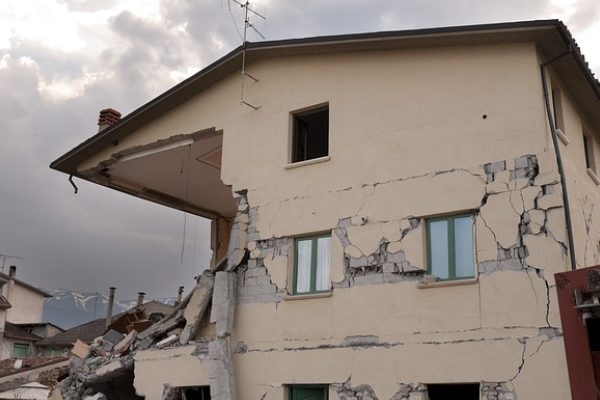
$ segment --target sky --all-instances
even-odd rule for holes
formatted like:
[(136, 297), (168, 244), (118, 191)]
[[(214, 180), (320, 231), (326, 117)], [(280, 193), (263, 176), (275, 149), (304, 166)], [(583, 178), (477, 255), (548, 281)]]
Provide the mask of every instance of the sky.
[[(75, 180), (80, 192), (75, 194), (67, 176), (49, 168), (50, 163), (97, 132), (98, 111), (109, 106), (126, 115), (240, 45), (243, 33), (243, 9), (232, 0), (0, 0), (0, 265), (6, 274), (10, 265), (17, 265), (17, 278), (42, 288), (108, 293), (110, 285), (116, 287), (116, 297), (121, 300), (134, 299), (138, 292), (145, 292), (148, 298), (176, 296), (178, 286), (184, 286), (186, 293), (194, 287), (194, 277), (207, 267), (210, 254), (207, 221), (83, 181)], [(251, 23), (268, 40), (367, 32), (542, 19), (559, 19), (567, 24), (596, 77), (600, 77), (600, 1), (596, 0), (286, 0), (250, 0), (250, 7), (266, 18), (253, 17)], [(262, 37), (250, 29), (248, 41), (263, 41)]]

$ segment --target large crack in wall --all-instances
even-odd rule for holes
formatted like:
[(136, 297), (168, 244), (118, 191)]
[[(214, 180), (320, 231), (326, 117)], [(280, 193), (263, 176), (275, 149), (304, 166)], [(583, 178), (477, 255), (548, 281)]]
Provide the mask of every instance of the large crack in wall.
[[(532, 313), (515, 324), (500, 322), (492, 329), (502, 329), (509, 333), (490, 340), (517, 340), (522, 346), (521, 361), (512, 375), (502, 382), (481, 382), (482, 398), (488, 400), (515, 400), (517, 396), (511, 383), (519, 377), (527, 361), (535, 357), (543, 346), (550, 341), (562, 339), (556, 310), (551, 293), (554, 286), (553, 273), (567, 269), (567, 242), (560, 182), (547, 153), (484, 164), (476, 168), (440, 172), (433, 175), (467, 174), (480, 180), (484, 189), (478, 205), (464, 210), (442, 210), (441, 212), (466, 211), (474, 215), (474, 232), (476, 252), (476, 277), (478, 282), (480, 314), (485, 316), (490, 306), (482, 302), (482, 291), (504, 283), (497, 278), (508, 274), (511, 280), (528, 282), (527, 286), (519, 286), (519, 290), (531, 292), (524, 297)], [(361, 212), (365, 207), (365, 202), (390, 182), (373, 185), (373, 191), (362, 191), (365, 197), (355, 214), (340, 217), (332, 230), (332, 239), (338, 240), (343, 262), (341, 279), (332, 280), (333, 290), (345, 290), (352, 287), (406, 282), (419, 284), (435, 282), (435, 277), (428, 276), (423, 255), (425, 222), (426, 215), (390, 215), (389, 219), (373, 220)], [(293, 256), (293, 237), (273, 237), (263, 239), (258, 224), (263, 206), (249, 206), (247, 232), (249, 260), (238, 272), (238, 303), (279, 303), (288, 294), (290, 261)], [(306, 345), (299, 348), (275, 349), (269, 351), (298, 351), (350, 347), (370, 348), (402, 346), (408, 343), (382, 343), (377, 336), (366, 334), (348, 338), (337, 344), (312, 346)], [(377, 400), (374, 391), (367, 385), (353, 387), (347, 382), (333, 386), (342, 400), (353, 399)], [(418, 394), (426, 396), (425, 386), (421, 384), (397, 382), (402, 388), (391, 400), (412, 399)], [(476, 339), (465, 339), (430, 341), (421, 343), (447, 345), (488, 339), (483, 337)], [(511, 333), (519, 329), (538, 329), (538, 334), (530, 333), (517, 337)], [(263, 351), (241, 343), (235, 353)], [(280, 204), (269, 217), (268, 230), (271, 230), (277, 214), (281, 208)], [(429, 175), (409, 179), (428, 179)], [(475, 330), (485, 330), (483, 325)]]

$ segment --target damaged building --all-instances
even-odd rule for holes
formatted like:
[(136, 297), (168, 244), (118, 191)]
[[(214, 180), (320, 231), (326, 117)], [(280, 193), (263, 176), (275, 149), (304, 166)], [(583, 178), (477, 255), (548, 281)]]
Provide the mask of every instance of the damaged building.
[[(75, 366), (64, 392), (73, 398), (98, 391), (109, 397), (117, 375), (143, 399), (208, 398), (219, 400), (344, 400), (533, 399), (570, 399), (573, 385), (592, 385), (569, 376), (554, 274), (597, 264), (600, 252), (600, 178), (600, 88), (567, 28), (560, 21), (549, 20), (247, 43), (123, 118), (112, 108), (101, 111), (100, 132), (53, 162), (50, 167), (74, 177), (212, 220), (210, 269), (197, 278), (197, 287), (169, 316), (105, 354), (100, 366)], [(102, 338), (91, 349), (101, 348)]]

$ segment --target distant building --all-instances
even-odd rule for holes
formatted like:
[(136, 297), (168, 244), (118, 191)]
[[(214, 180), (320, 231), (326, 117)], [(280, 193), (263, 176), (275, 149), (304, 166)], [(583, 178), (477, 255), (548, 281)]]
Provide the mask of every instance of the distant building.
[[(59, 327), (49, 324), (42, 324), (42, 316), (45, 299), (53, 296), (44, 291), (16, 278), (16, 267), (11, 265), (8, 275), (0, 272), (0, 360), (12, 357), (31, 357), (37, 355), (34, 343), (45, 336), (61, 331)], [(21, 324), (28, 324), (27, 328), (18, 326)]]

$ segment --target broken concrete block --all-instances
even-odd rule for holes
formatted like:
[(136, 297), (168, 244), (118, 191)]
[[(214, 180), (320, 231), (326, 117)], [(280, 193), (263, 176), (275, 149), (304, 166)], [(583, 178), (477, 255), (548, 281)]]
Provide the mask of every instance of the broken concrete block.
[(114, 346), (113, 351), (114, 353), (119, 354), (120, 354), (128, 350), (131, 345), (135, 340), (137, 336), (137, 331), (133, 330), (122, 340)]
[(200, 322), (211, 300), (214, 286), (214, 277), (211, 272), (205, 271), (199, 279), (189, 303), (184, 312), (184, 317), (186, 321), (186, 325), (180, 337), (180, 342), (183, 346), (186, 344), (197, 335), (200, 326)]
[(116, 360), (111, 362), (110, 362), (99, 367), (95, 370), (96, 377), (97, 376), (103, 376), (123, 369), (124, 367), (121, 361), (120, 360)]
[(87, 357), (89, 354), (89, 345), (78, 339), (74, 345), (72, 351), (71, 349), (72, 354), (73, 354), (83, 359)]
[[(237, 274), (233, 272), (223, 272), (216, 273), (212, 302), (212, 310), (210, 322), (216, 322), (216, 329), (217, 337), (221, 338), (231, 335), (233, 328), (236, 300)], [(270, 278), (265, 276), (269, 281), (270, 285)]]
[(171, 334), (166, 338), (160, 341), (156, 344), (156, 347), (160, 349), (168, 346), (171, 344), (175, 343), (178, 339), (178, 336), (175, 334)]
[(125, 336), (125, 335), (115, 330), (110, 329), (107, 333), (102, 336), (102, 340), (104, 344), (103, 347), (104, 349), (106, 344), (110, 344), (111, 350), (114, 345), (114, 344), (119, 343)]
[(237, 400), (233, 366), (231, 354), (231, 348), (229, 342), (229, 338), (219, 338), (209, 343), (209, 375), (211, 395), (212, 400)]

